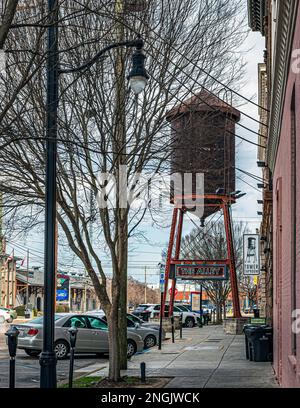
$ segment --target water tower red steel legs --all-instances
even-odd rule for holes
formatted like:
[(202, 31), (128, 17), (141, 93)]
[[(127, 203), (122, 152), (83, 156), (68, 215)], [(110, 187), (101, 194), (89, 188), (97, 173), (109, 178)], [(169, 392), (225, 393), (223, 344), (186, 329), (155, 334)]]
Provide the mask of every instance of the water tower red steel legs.
[[(233, 240), (232, 222), (231, 217), (230, 206), (236, 201), (233, 197), (225, 195), (204, 195), (204, 200), (211, 201), (211, 204), (204, 204), (207, 206), (218, 206), (223, 213), (227, 246), (227, 259), (222, 261), (228, 265), (230, 273), (230, 279), (233, 307), (233, 316), (237, 318), (241, 317), (236, 270), (235, 258)], [(185, 210), (184, 208), (179, 208), (176, 205), (176, 200), (174, 200), (175, 206), (173, 212), (169, 243), (166, 261), (165, 278), (165, 283), (163, 297), (162, 308), (161, 312), (164, 317), (165, 306), (167, 298), (167, 293), (170, 279), (172, 280), (172, 289), (170, 298), (169, 315), (170, 317), (173, 313), (173, 309), (176, 283), (176, 277), (170, 278), (170, 270), (172, 264), (181, 263), (188, 260), (181, 260), (179, 257), (182, 234), (183, 218)], [(200, 264), (208, 262), (206, 260), (192, 260)], [(175, 252), (173, 258), (172, 255), (174, 246), (175, 238), (176, 236)], [(214, 261), (210, 259), (209, 263), (213, 263)]]

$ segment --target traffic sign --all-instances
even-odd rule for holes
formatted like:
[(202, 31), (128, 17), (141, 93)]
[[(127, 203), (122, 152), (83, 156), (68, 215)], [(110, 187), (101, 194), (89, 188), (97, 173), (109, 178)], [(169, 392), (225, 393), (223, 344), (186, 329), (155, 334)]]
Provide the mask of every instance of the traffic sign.
[(162, 294), (164, 292), (165, 276), (165, 272), (163, 264), (160, 269), (160, 290)]
[[(176, 287), (174, 291), (175, 297), (178, 293), (178, 289)], [(172, 288), (169, 289), (169, 294), (172, 295)]]

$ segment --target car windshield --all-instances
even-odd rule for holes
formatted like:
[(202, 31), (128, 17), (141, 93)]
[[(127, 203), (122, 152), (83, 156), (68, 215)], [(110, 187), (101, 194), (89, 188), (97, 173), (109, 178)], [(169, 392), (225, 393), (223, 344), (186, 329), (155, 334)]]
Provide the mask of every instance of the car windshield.
[(138, 310), (145, 310), (151, 307), (151, 305), (141, 304), (142, 305), (137, 305), (139, 306), (135, 309)]
[(176, 307), (182, 311), (187, 312), (190, 310), (186, 309), (188, 308), (182, 305), (176, 305)]
[(129, 318), (127, 318), (127, 327), (135, 327), (136, 323), (132, 320)]
[(128, 319), (130, 319), (132, 322), (137, 323), (142, 323), (142, 320), (135, 316), (131, 314), (129, 314), (127, 315)]

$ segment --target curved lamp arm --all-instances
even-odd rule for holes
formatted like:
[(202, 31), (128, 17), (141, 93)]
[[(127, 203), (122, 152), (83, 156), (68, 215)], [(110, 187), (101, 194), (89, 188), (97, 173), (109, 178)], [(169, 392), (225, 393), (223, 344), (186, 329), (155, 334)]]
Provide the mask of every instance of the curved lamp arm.
[(95, 64), (103, 54), (112, 49), (125, 46), (128, 47), (136, 47), (138, 51), (139, 50), (143, 49), (144, 43), (142, 39), (138, 39), (134, 40), (115, 43), (108, 46), (99, 51), (91, 60), (80, 66), (75, 68), (65, 69), (59, 69), (58, 72), (60, 74), (66, 74), (78, 72), (89, 68)]

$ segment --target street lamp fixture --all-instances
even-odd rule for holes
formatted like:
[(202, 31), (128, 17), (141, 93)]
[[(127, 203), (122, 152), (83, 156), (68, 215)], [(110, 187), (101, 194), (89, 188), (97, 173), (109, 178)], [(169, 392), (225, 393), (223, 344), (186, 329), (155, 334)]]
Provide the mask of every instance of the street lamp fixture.
[(132, 68), (127, 78), (130, 82), (131, 88), (136, 95), (140, 94), (145, 88), (147, 84), (149, 77), (146, 71), (145, 66), (145, 60), (146, 58), (142, 51), (143, 47), (143, 40), (137, 40), (136, 50), (132, 56)]

